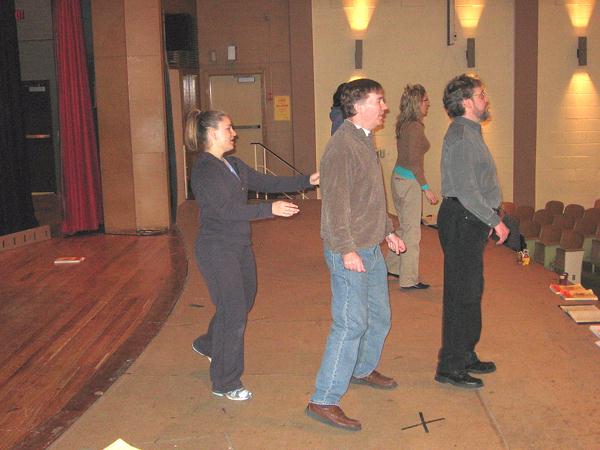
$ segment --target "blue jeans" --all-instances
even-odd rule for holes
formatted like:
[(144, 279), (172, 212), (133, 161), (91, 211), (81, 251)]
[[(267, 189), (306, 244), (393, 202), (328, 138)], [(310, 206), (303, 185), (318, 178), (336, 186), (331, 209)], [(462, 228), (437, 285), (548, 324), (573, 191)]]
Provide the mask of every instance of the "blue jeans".
[(359, 249), (357, 252), (362, 259), (366, 272), (360, 273), (348, 270), (343, 266), (342, 255), (325, 248), (324, 255), (331, 274), (332, 304), (332, 324), (321, 366), (316, 379), (316, 389), (311, 399), (313, 403), (324, 405), (338, 405), (341, 398), (347, 390), (351, 377), (363, 377), (369, 375), (378, 365), (385, 339), (389, 331), (391, 320), (387, 279), (387, 270), (379, 245), (369, 248)]

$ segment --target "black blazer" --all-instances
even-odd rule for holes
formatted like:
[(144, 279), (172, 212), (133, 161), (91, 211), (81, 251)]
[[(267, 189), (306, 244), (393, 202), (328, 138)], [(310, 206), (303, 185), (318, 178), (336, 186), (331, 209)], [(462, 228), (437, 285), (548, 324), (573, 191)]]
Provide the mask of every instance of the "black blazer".
[(224, 162), (204, 151), (198, 157), (192, 171), (192, 189), (200, 209), (200, 221), (199, 240), (219, 240), (247, 245), (251, 244), (250, 237), (250, 225), (248, 221), (272, 217), (271, 203), (259, 202), (248, 203), (248, 190), (270, 193), (281, 192), (296, 192), (311, 187), (308, 176), (280, 177), (262, 174), (251, 168), (238, 158), (229, 155), (226, 159), (238, 174), (233, 174)]

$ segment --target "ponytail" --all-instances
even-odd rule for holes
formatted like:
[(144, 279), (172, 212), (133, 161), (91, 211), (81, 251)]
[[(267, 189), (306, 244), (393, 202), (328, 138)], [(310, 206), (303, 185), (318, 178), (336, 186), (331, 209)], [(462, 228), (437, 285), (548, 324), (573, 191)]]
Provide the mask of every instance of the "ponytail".
[(212, 110), (206, 111), (202, 111), (195, 109), (188, 113), (186, 120), (184, 132), (184, 142), (187, 149), (194, 151), (206, 148), (208, 141), (208, 136), (207, 132), (208, 128), (217, 129), (219, 122), (228, 115), (221, 111)]

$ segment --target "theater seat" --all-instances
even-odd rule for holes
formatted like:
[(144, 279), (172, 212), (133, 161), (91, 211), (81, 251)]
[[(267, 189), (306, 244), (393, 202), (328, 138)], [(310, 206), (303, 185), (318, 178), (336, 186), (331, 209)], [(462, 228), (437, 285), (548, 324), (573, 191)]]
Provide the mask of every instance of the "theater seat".
[(573, 283), (580, 283), (584, 250), (583, 249), (583, 236), (575, 230), (563, 230), (558, 248), (556, 250), (556, 256), (553, 265), (553, 269), (559, 273), (567, 272), (569, 281)]
[(552, 224), (562, 229), (563, 230), (569, 229), (569, 230), (573, 229), (575, 223), (575, 219), (572, 217), (568, 216), (563, 213), (564, 214), (555, 215), (553, 218)]
[(528, 220), (520, 224), (520, 232), (523, 236), (525, 240), (525, 244), (527, 249), (531, 251), (535, 248), (535, 244), (539, 239), (541, 230), (541, 226), (536, 222), (532, 220)]
[(544, 210), (545, 209), (550, 210), (553, 215), (563, 214), (564, 204), (562, 201), (555, 200), (551, 200), (546, 203)]
[(502, 212), (507, 215), (511, 216), (515, 216), (514, 215), (516, 208), (515, 204), (512, 202), (502, 202), (501, 207)]
[(568, 204), (565, 208), (563, 214), (567, 216), (571, 217), (576, 221), (583, 217), (584, 212), (584, 208), (582, 205), (578, 204)]
[(592, 271), (595, 271), (596, 267), (600, 265), (600, 226), (596, 229), (596, 234), (592, 241), (591, 257), (590, 258), (592, 265)]
[(535, 209), (531, 206), (517, 206), (514, 213), (514, 217), (518, 219), (519, 223), (522, 223), (526, 221), (532, 220), (534, 215)]
[(547, 268), (551, 268), (551, 265), (555, 258), (556, 250), (559, 245), (562, 232), (561, 229), (550, 224), (542, 226), (539, 241), (535, 242), (533, 258), (535, 262), (543, 265)]
[(590, 218), (595, 221), (596, 225), (600, 223), (600, 208), (590, 208), (585, 210), (582, 218)]
[(583, 236), (583, 245), (584, 255), (583, 257), (584, 261), (591, 261), (592, 242), (595, 237), (597, 228), (599, 227), (598, 223), (594, 217), (588, 217), (584, 217), (577, 221), (573, 229)]
[(554, 217), (554, 215), (551, 210), (545, 209), (536, 210), (533, 216), (533, 220), (540, 224), (542, 226), (552, 224)]

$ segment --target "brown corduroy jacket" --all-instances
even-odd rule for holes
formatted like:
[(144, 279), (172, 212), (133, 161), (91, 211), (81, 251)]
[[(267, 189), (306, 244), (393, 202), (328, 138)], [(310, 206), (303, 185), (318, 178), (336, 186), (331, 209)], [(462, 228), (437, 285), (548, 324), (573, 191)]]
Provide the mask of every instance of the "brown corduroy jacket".
[(359, 249), (377, 245), (394, 229), (387, 213), (384, 186), (380, 165), (371, 136), (366, 136), (364, 131), (346, 119), (328, 143), (320, 164), (320, 182), (322, 201), (321, 226), (321, 238), (329, 249), (342, 255)]

